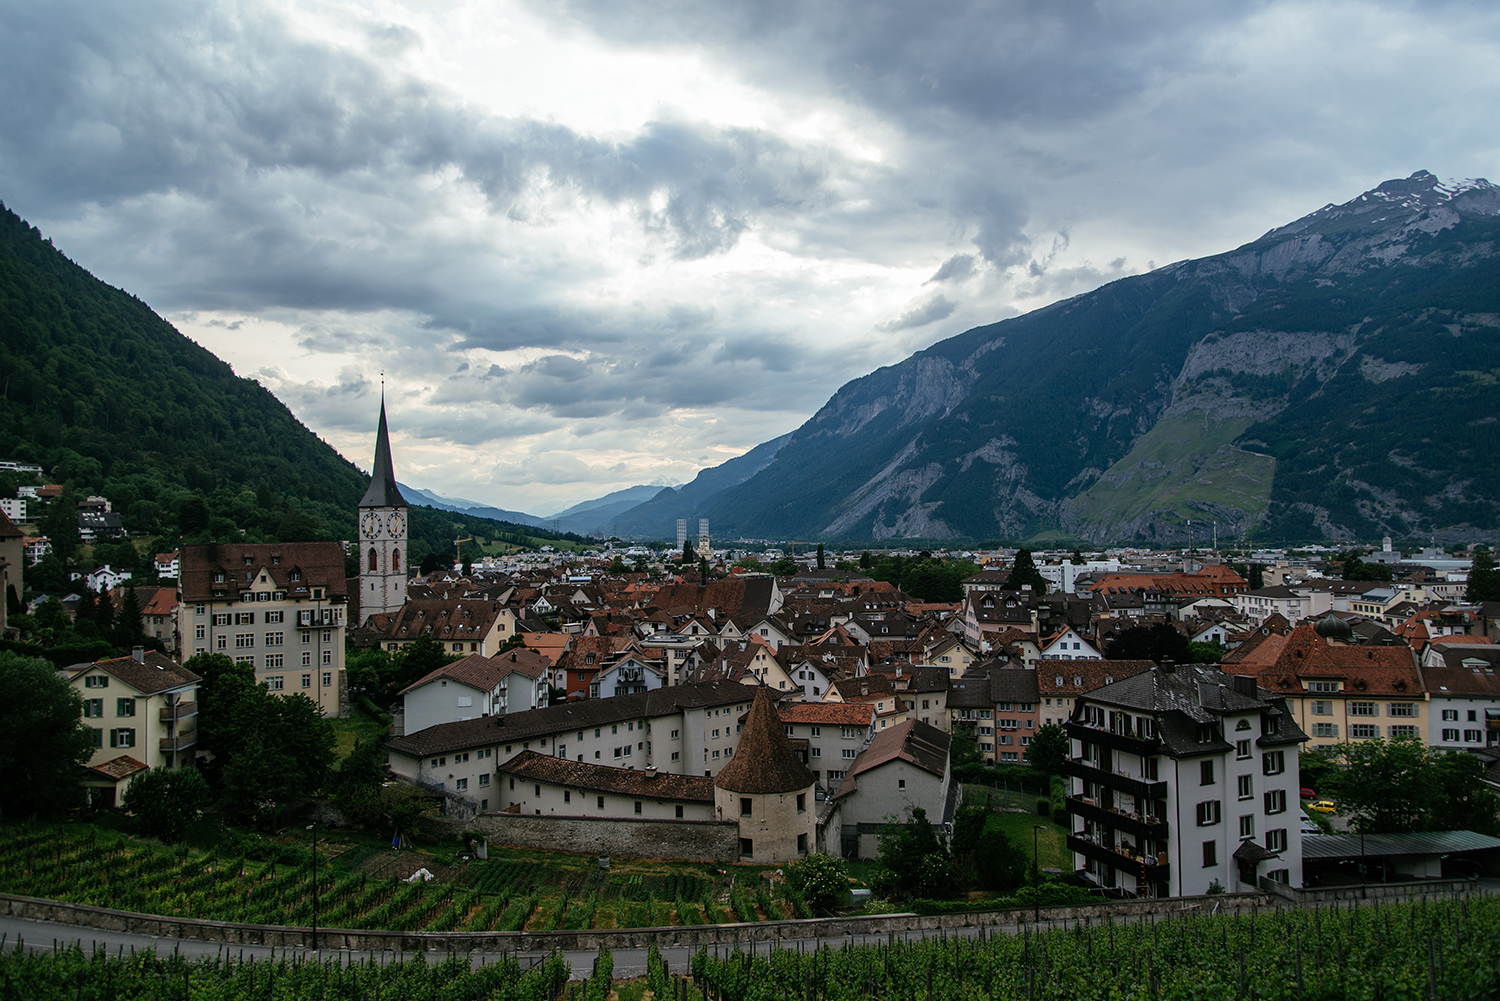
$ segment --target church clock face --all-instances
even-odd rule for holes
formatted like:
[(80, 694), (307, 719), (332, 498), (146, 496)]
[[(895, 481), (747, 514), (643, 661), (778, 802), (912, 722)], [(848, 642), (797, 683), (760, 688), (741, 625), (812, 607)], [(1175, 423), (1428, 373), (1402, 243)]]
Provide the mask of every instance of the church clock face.
[(397, 511), (389, 517), (389, 534), (393, 537), (399, 538), (404, 535), (405, 527), (404, 523), (405, 519), (404, 512)]
[(379, 533), (381, 525), (381, 517), (373, 512), (366, 512), (361, 519), (361, 530), (366, 538), (372, 538)]

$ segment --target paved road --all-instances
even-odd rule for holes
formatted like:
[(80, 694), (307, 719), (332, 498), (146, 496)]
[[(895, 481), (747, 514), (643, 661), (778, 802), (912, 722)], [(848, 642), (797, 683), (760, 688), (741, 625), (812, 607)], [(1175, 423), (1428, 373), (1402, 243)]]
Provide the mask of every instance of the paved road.
[[(358, 962), (373, 958), (386, 962), (402, 957), (390, 952), (375, 954), (338, 951), (314, 953), (310, 950), (249, 946), (227, 946), (194, 940), (161, 939), (153, 936), (78, 927), (70, 925), (0, 916), (0, 934), (4, 948), (13, 948), (19, 937), (29, 950), (65, 949), (77, 943), (88, 953), (102, 947), (112, 953), (151, 950), (165, 954), (177, 949), (184, 956), (213, 958), (332, 957), (344, 962)], [(647, 949), (618, 949), (613, 951), (615, 975), (621, 979), (645, 975)], [(877, 944), (889, 941), (888, 935), (859, 935), (802, 942), (802, 947), (811, 951), (824, 943), (840, 947), (846, 940), (854, 944)], [(574, 979), (582, 979), (590, 972), (596, 952), (580, 950), (562, 953), (571, 968)], [(659, 950), (674, 971), (685, 969), (696, 947), (670, 945)], [(546, 952), (522, 952), (514, 954), (524, 968), (546, 959)], [(473, 952), (470, 959), (475, 965), (492, 962), (511, 953)], [(946, 936), (972, 937), (978, 933), (976, 928), (947, 929)], [(916, 941), (922, 937), (922, 931), (894, 935), (898, 941)], [(1000, 926), (993, 930), (1014, 935), (1017, 926)], [(764, 951), (766, 943), (756, 944), (756, 951)], [(428, 953), (429, 957), (444, 955), (436, 951)], [(796, 948), (797, 942), (789, 942), (789, 947)]]

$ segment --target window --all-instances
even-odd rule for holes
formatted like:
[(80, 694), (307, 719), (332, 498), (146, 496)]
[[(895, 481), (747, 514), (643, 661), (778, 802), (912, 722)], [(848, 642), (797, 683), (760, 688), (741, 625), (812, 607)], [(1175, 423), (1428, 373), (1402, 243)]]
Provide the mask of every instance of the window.
[(321, 654), (321, 664), (325, 666), (332, 664), (332, 659), (333, 651), (330, 649), (324, 649)]
[(110, 730), (110, 748), (129, 748), (135, 746), (135, 730), (131, 728), (119, 728)]
[(468, 784), (468, 778), (460, 778), (455, 781), (455, 789), (458, 791), (466, 791)]
[(1309, 690), (1313, 692), (1326, 693), (1337, 692), (1339, 689), (1339, 683), (1326, 681), (1314, 681), (1309, 683)]
[(906, 783), (905, 779), (898, 779), (898, 789), (906, 789)]
[(1236, 758), (1240, 760), (1251, 758), (1251, 743), (1249, 739), (1236, 740)]
[(284, 611), (269, 611), (265, 613), (265, 622), (269, 624), (283, 623), (284, 619)]
[(323, 672), (321, 680), (322, 686), (327, 687), (332, 687), (332, 676), (331, 672)]
[(1393, 717), (1414, 717), (1418, 714), (1414, 703), (1390, 703), (1388, 707), (1389, 715)]
[[(670, 732), (671, 739), (679, 739), (679, 730), (675, 729)], [(584, 737), (580, 731), (579, 738), (580, 740)]]
[(1266, 831), (1265, 842), (1267, 851), (1282, 852), (1287, 849), (1287, 834), (1286, 829), (1275, 829)]
[(1419, 734), (1417, 727), (1413, 725), (1393, 725), (1389, 727), (1389, 734), (1391, 738), (1406, 737), (1415, 737)]
[(234, 613), (234, 625), (253, 625), (255, 622), (255, 613), (251, 612), (245, 613)]
[(1214, 761), (1210, 759), (1200, 761), (1200, 784), (1205, 786), (1215, 784)]
[(311, 651), (303, 651), (301, 655), (301, 666), (306, 667), (311, 666), (312, 661), (311, 658), (312, 656)]
[(1268, 814), (1276, 814), (1285, 812), (1287, 801), (1285, 790), (1270, 790), (1264, 793), (1264, 812)]
[(752, 839), (742, 838), (739, 841), (740, 847), (739, 852), (742, 857), (749, 857), (753, 856), (753, 844)]
[(284, 676), (271, 676), (266, 679), (267, 688), (272, 691), (280, 691), (284, 689)]
[(1239, 819), (1239, 835), (1241, 839), (1249, 838), (1253, 838), (1255, 834), (1255, 818), (1252, 813), (1251, 815), (1242, 815)]
[(642, 815), (642, 801), (634, 801), (633, 805), (635, 815)]
[(90, 676), (85, 678), (84, 688), (104, 688), (108, 687), (108, 676), (102, 675)]
[(223, 650), (227, 649), (227, 643), (228, 637), (224, 634), (220, 634), (216, 636), (216, 641), (215, 645), (217, 650)]
[(853, 727), (841, 727), (841, 735), (843, 739), (857, 739), (860, 735), (859, 728)]
[(605, 807), (604, 797), (602, 795), (597, 797), (597, 808), (602, 811)]
[(1348, 736), (1352, 739), (1367, 739), (1379, 737), (1379, 726), (1372, 724), (1350, 724), (1348, 727)]
[(1219, 823), (1221, 819), (1220, 810), (1220, 802), (1216, 800), (1199, 802), (1196, 808), (1197, 826), (1211, 826)]
[(1315, 700), (1311, 702), (1311, 711), (1313, 715), (1333, 715), (1333, 703), (1328, 700)]
[(853, 759), (857, 757), (857, 750), (852, 748), (844, 748), (842, 751), (842, 757), (846, 759)]
[(821, 734), (821, 728), (817, 726), (813, 726), (811, 729), (811, 736), (815, 737), (819, 737)]
[(1338, 725), (1330, 723), (1315, 723), (1313, 736), (1318, 737), (1323, 737), (1334, 738), (1338, 737)]
[(1283, 773), (1285, 769), (1283, 750), (1265, 752), (1262, 761), (1264, 775), (1274, 775)]
[(206, 627), (202, 624), (197, 624), (195, 627), (195, 639), (202, 639), (206, 638)]
[[(491, 776), (487, 773), (483, 773), (478, 776), (478, 785), (482, 787), (489, 785)], [(565, 802), (567, 798), (565, 792)]]
[(1379, 712), (1377, 703), (1372, 702), (1354, 701), (1348, 702), (1348, 714), (1351, 716), (1365, 716), (1369, 717), (1378, 716)]
[(752, 799), (747, 797), (740, 799), (740, 816), (749, 818), (752, 814)]
[(1441, 711), (1441, 717), (1442, 721), (1447, 722), (1451, 721), (1454, 722), (1458, 721), (1458, 711), (1453, 709), (1446, 709)]
[(810, 747), (810, 757), (821, 757), (821, 748), (817, 747)]
[(1483, 732), (1479, 730), (1464, 730), (1464, 741), (1476, 743), (1483, 741)]
[(83, 708), (83, 716), (86, 718), (102, 718), (103, 714), (103, 698), (84, 699)]
[(1202, 843), (1203, 867), (1213, 867), (1217, 866), (1217, 843), (1214, 841), (1206, 841)]
[(265, 637), (265, 645), (269, 647), (278, 647), (284, 645), (284, 632), (268, 632)]
[(238, 649), (254, 648), (254, 634), (235, 634), (235, 648)]
[(804, 813), (806, 809), (806, 794), (798, 794), (796, 798), (796, 807), (798, 813)]
[(116, 716), (127, 717), (135, 715), (135, 700), (132, 698), (117, 698), (116, 703)]
[[(301, 688), (308, 689), (312, 687), (312, 673), (303, 673), (300, 677)], [(281, 665), (279, 664), (273, 665), (278, 667)]]

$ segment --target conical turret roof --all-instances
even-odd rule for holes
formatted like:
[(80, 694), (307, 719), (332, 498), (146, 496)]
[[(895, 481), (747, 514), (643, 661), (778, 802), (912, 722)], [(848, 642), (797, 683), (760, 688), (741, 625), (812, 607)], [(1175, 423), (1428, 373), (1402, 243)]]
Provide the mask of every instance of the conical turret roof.
[(370, 485), (366, 493), (359, 503), (358, 507), (407, 507), (407, 503), (398, 488), (393, 470), (384, 399), (382, 394), (375, 453)]
[(799, 792), (813, 786), (816, 780), (792, 749), (785, 732), (785, 725), (776, 712), (769, 689), (762, 687), (757, 690), (753, 704), (746, 717), (733, 758), (714, 779), (715, 786), (732, 792), (754, 794)]

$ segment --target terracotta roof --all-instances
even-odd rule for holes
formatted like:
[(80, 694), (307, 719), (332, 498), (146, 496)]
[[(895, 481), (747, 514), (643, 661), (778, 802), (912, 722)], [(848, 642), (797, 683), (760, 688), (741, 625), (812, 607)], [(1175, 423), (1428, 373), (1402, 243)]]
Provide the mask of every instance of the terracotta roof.
[(950, 735), (931, 725), (915, 720), (908, 720), (884, 731), (880, 731), (853, 763), (834, 798), (840, 798), (856, 790), (856, 783), (850, 780), (865, 772), (897, 760), (902, 760), (940, 777), (946, 773), (951, 742)]
[(120, 680), (145, 696), (187, 685), (201, 680), (199, 676), (183, 667), (174, 660), (154, 651), (146, 651), (143, 656), (145, 662), (139, 662), (128, 656), (70, 667), (70, 681), (92, 671), (101, 670)]
[[(336, 541), (264, 544), (231, 543), (184, 546), (181, 551), (180, 588), (183, 602), (237, 600), (241, 590), (251, 590), (251, 580), (264, 568), (278, 590), (285, 590), (292, 599), (309, 600), (311, 587), (322, 587), (330, 600), (341, 601), (348, 598), (342, 547)], [(224, 582), (213, 582), (214, 573), (222, 571), (225, 576)], [(301, 579), (294, 582), (289, 578), (295, 570)], [(215, 600), (214, 591), (220, 591), (224, 594)]]
[(117, 782), (122, 779), (139, 772), (149, 770), (149, 766), (145, 763), (128, 755), (122, 755), (96, 765), (86, 766), (86, 770), (97, 773), (103, 777)]
[(526, 750), (496, 768), (498, 773), (534, 782), (541, 782), (584, 790), (636, 797), (712, 804), (714, 799), (713, 779), (705, 776), (659, 773), (652, 770), (625, 769), (575, 761)]
[(714, 779), (714, 786), (735, 792), (754, 794), (786, 793), (807, 790), (817, 782), (793, 750), (785, 732), (785, 725), (777, 713), (769, 689), (761, 688), (756, 691), (751, 709), (746, 716), (734, 756)]
[[(1147, 660), (1100, 660), (1078, 661), (1051, 660), (1038, 663), (1036, 671), (1039, 693), (1043, 696), (1075, 697), (1116, 681), (1139, 674), (1156, 666), (1154, 662)], [(1081, 681), (1078, 685), (1073, 682), (1076, 677)], [(1056, 680), (1062, 678), (1061, 684)]]
[(875, 715), (873, 706), (867, 703), (837, 703), (819, 702), (815, 703), (784, 703), (778, 707), (777, 713), (784, 723), (838, 726), (870, 726)]

